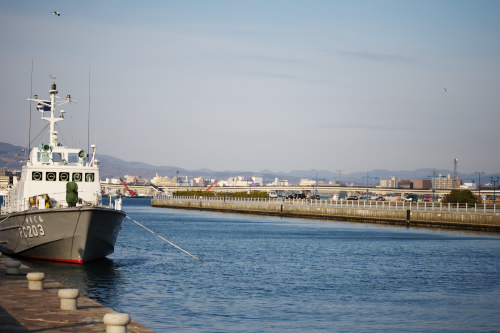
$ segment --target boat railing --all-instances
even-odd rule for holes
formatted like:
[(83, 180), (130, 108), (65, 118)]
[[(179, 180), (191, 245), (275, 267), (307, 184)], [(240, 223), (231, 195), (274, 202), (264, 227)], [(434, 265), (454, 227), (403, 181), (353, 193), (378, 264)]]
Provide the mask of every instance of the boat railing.
[(279, 205), (287, 205), (325, 207), (368, 209), (391, 210), (406, 210), (429, 211), (452, 212), (483, 214), (497, 214), (496, 205), (484, 203), (480, 204), (429, 202), (425, 201), (421, 202), (390, 201), (358, 200), (342, 200), (320, 199), (298, 199), (276, 198), (257, 198), (217, 196), (213, 197), (203, 196), (182, 196), (158, 195), (151, 200), (207, 201), (210, 202), (218, 202), (254, 204)]
[[(0, 214), (10, 214), (16, 212), (35, 210), (41, 210), (51, 208), (65, 208), (69, 206), (65, 198), (66, 192), (62, 193), (53, 193), (51, 198), (54, 202), (47, 207), (45, 206), (46, 202), (43, 203), (44, 208), (40, 208), (39, 202), (32, 204), (29, 198), (15, 199), (9, 196), (4, 196), (2, 204), (0, 208)], [(102, 200), (97, 194), (93, 200), (89, 201), (79, 198), (79, 202), (77, 203), (77, 207), (81, 206), (102, 207)]]

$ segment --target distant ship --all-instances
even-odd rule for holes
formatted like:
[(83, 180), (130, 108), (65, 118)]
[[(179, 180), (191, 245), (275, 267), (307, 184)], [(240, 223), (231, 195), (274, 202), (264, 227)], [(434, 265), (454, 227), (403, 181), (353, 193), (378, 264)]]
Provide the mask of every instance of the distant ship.
[(114, 189), (110, 189), (106, 194), (108, 197), (113, 198), (117, 198), (122, 196), (119, 190)]
[(0, 188), (0, 196), (5, 196), (9, 194), (12, 188), (12, 187), (13, 186), (10, 185)]
[(20, 182), (15, 178), (13, 186), (3, 195), (3, 202), (0, 212), (0, 251), (8, 255), (81, 264), (99, 259), (113, 253), (116, 240), (125, 214), (121, 209), (121, 199), (114, 200), (114, 206), (110, 198), (110, 207), (103, 207), (99, 173), (99, 161), (95, 158), (96, 146), (92, 145), (91, 158), (83, 149), (67, 147), (58, 142), (58, 132), (53, 128), (56, 122), (64, 120), (64, 110), (59, 117), (55, 117), (55, 108), (72, 101), (69, 94), (64, 101), (59, 100), (54, 80), (49, 91), (50, 100), (41, 100), (35, 95), (30, 101), (37, 103), (37, 107), (49, 128), (49, 143), (43, 143), (32, 149), (29, 159), (23, 167)]

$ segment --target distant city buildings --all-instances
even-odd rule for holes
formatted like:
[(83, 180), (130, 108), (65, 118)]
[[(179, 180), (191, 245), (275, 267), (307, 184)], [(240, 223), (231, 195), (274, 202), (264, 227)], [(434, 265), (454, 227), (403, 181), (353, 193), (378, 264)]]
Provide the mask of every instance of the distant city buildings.
[(397, 186), (397, 182), (395, 177), (390, 178), (392, 179), (386, 180), (380, 180), (380, 187), (385, 188), (396, 188)]
[(279, 178), (274, 178), (276, 179), (272, 182), (267, 184), (269, 186), (287, 186), (289, 185), (288, 180), (279, 180)]
[(300, 186), (309, 186), (324, 185), (324, 181), (318, 181), (310, 179), (301, 179), (299, 185)]
[(242, 176), (238, 176), (236, 177), (230, 177), (227, 181), (227, 186), (235, 187), (242, 186), (263, 186), (263, 178), (261, 177), (255, 176), (251, 176), (247, 178)]
[(262, 186), (264, 185), (263, 180), (263, 178), (261, 177), (253, 176), (249, 178), (252, 180), (252, 184), (250, 185), (255, 185)]
[[(413, 189), (420, 190), (428, 190), (433, 188), (433, 180), (435, 189), (452, 189), (455, 183), (457, 188), (465, 188), (474, 189), (478, 187), (473, 181), (463, 184), (458, 176), (454, 180), (450, 174), (446, 176), (440, 175), (430, 179), (404, 179), (393, 177), (390, 179), (382, 179), (378, 187), (392, 189), (402, 189), (409, 190)], [(215, 182), (215, 178), (200, 177), (190, 178), (186, 176), (179, 177), (175, 176), (171, 178), (157, 175), (150, 180), (142, 179), (140, 177), (127, 175), (123, 179), (128, 184), (142, 185), (151, 184), (156, 186), (173, 187), (205, 187), (209, 186)], [(271, 182), (264, 184), (264, 179), (260, 176), (234, 176), (225, 180), (219, 179), (214, 186), (219, 187), (237, 187), (260, 186), (290, 186), (289, 181), (277, 178), (277, 177)], [(327, 183), (323, 180), (319, 181), (309, 178), (300, 179), (298, 186), (342, 186), (341, 181), (332, 180)], [(111, 184), (121, 184), (119, 178), (108, 178), (101, 183)], [(348, 187), (359, 186), (353, 183), (347, 184), (343, 185)], [(483, 184), (483, 187), (487, 187), (492, 184)], [(4, 178), (0, 173), (0, 182)]]
[(413, 189), (423, 189), (423, 190), (432, 188), (432, 180), (410, 179), (397, 179), (395, 176), (390, 179), (386, 180), (380, 180), (380, 187), (385, 188), (390, 188)]
[(0, 170), (0, 188), (3, 188), (12, 183), (12, 173), (6, 170)]
[(203, 177), (196, 177), (198, 178), (194, 178), (188, 183), (192, 186), (194, 186), (205, 187), (207, 182), (205, 180)]
[(461, 185), (460, 186), (461, 189), (476, 189), (477, 187), (475, 182), (473, 181), (469, 182), (465, 182)]
[(437, 189), (453, 189), (455, 184), (455, 187), (460, 187), (461, 183), (461, 182), (458, 176), (454, 180), (449, 173), (446, 177), (443, 177), (440, 173), (438, 177), (434, 177), (434, 188)]
[(299, 185), (300, 186), (314, 186), (316, 185), (316, 181), (311, 179), (301, 179)]
[(136, 176), (133, 176), (125, 175), (123, 179), (124, 179), (125, 183), (130, 184), (136, 184), (140, 181), (140, 177)]
[(101, 183), (108, 184), (121, 184), (121, 182), (119, 178), (107, 178), (103, 181), (101, 181)]
[(237, 177), (231, 177), (227, 180), (230, 187), (245, 186), (249, 186), (250, 182), (244, 177), (243, 176), (239, 176)]
[(176, 181), (173, 179), (168, 178), (170, 177), (161, 177), (157, 172), (155, 177), (151, 179), (151, 183), (156, 186), (174, 186), (176, 185)]

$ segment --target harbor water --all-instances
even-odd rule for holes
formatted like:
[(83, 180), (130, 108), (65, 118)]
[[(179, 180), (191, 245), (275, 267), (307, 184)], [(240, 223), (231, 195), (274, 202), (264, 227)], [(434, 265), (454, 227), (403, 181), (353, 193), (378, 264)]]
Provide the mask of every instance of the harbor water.
[(83, 294), (117, 311), (129, 313), (134, 320), (159, 332), (437, 332), (500, 332), (500, 235), (474, 232), (411, 228), (357, 223), (326, 221), (153, 208), (149, 199), (123, 199), (123, 208), (128, 216), (202, 260), (201, 262), (180, 251), (128, 219), (124, 220), (115, 251), (108, 259), (81, 266), (76, 265), (22, 260), (31, 267), (44, 272), (68, 287), (79, 288)]

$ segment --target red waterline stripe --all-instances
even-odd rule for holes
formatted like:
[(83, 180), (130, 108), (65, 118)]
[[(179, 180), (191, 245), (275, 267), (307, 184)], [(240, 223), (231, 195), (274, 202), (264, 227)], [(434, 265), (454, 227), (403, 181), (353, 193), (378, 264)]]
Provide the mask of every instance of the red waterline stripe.
[(77, 264), (82, 264), (90, 262), (98, 259), (89, 260), (83, 261), (85, 260), (76, 260), (68, 259), (52, 258), (38, 257), (28, 256), (24, 256), (22, 257), (39, 260), (53, 261), (70, 263)]

